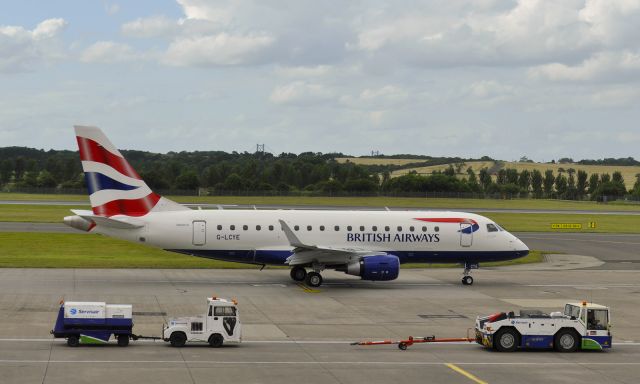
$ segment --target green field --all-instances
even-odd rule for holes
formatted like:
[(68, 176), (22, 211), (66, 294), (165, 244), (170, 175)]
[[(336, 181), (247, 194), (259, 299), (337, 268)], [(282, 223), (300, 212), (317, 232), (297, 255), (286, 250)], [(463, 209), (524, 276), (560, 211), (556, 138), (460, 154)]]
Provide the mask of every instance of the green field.
[[(0, 267), (9, 268), (161, 268), (208, 268), (227, 269), (258, 268), (254, 265), (218, 261), (173, 253), (137, 244), (97, 235), (36, 233), (22, 233), (0, 232), (0, 242), (2, 249), (0, 256)], [(496, 263), (487, 263), (487, 266), (494, 265), (506, 265), (539, 262), (543, 259), (541, 253), (534, 251), (527, 257), (511, 261)], [(437, 265), (411, 264), (406, 267), (450, 267), (455, 265)]]

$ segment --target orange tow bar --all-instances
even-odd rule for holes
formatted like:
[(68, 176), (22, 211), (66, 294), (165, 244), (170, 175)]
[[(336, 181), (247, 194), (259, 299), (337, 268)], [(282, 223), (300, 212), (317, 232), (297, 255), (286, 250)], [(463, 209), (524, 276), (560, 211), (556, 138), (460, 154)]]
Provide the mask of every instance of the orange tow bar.
[(422, 343), (437, 343), (460, 342), (467, 342), (472, 343), (477, 340), (468, 336), (464, 338), (437, 338), (434, 336), (420, 337), (416, 337), (410, 336), (405, 340), (396, 341), (392, 340), (370, 341), (363, 341), (351, 343), (351, 345), (371, 346), (372, 345), (384, 345), (397, 344), (400, 350), (406, 350), (408, 346), (415, 344)]

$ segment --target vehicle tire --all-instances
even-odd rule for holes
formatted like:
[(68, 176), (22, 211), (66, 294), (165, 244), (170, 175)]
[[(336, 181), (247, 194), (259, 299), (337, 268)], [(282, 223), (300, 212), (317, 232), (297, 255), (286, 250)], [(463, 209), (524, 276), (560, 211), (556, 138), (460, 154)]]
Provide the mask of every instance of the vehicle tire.
[(182, 332), (173, 332), (170, 337), (169, 340), (172, 347), (183, 347), (186, 343), (187, 338), (185, 334)]
[(208, 341), (210, 346), (215, 348), (219, 348), (223, 345), (224, 339), (222, 335), (217, 333), (215, 333), (210, 336)]
[(79, 341), (79, 336), (77, 335), (69, 335), (67, 339), (67, 345), (70, 347), (78, 347), (80, 342)]
[(398, 348), (401, 350), (406, 350), (408, 346), (407, 345), (406, 343), (402, 343), (402, 342), (398, 344)]
[(464, 276), (462, 279), (462, 284), (465, 285), (472, 285), (473, 283), (473, 278), (470, 276)]
[(565, 329), (559, 331), (554, 338), (554, 347), (556, 351), (561, 352), (574, 352), (578, 349), (579, 343), (579, 337), (574, 330)]
[(509, 328), (503, 328), (497, 332), (494, 336), (494, 344), (497, 351), (504, 352), (511, 352), (515, 351), (518, 347), (520, 338), (516, 330)]
[(296, 266), (291, 269), (290, 274), (291, 278), (295, 281), (299, 282), (304, 281), (307, 276), (307, 274), (306, 270), (302, 267)]
[(322, 277), (319, 273), (315, 272), (308, 272), (307, 275), (305, 282), (308, 286), (313, 287), (318, 287), (321, 285), (323, 280)]
[(129, 335), (128, 335), (121, 334), (117, 336), (117, 343), (119, 347), (125, 347), (129, 345)]

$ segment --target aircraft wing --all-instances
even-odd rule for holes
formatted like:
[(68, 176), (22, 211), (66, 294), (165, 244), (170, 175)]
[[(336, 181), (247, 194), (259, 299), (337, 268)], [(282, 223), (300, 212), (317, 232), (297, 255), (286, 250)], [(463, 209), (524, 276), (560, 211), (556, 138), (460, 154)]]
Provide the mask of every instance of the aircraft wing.
[(294, 247), (294, 254), (287, 258), (286, 263), (290, 265), (306, 265), (314, 263), (327, 264), (345, 264), (353, 260), (356, 260), (363, 256), (380, 255), (386, 255), (386, 252), (377, 252), (360, 248), (352, 247), (334, 247), (306, 244), (301, 241), (292, 230), (288, 224), (283, 220), (279, 220), (286, 237), (291, 246)]

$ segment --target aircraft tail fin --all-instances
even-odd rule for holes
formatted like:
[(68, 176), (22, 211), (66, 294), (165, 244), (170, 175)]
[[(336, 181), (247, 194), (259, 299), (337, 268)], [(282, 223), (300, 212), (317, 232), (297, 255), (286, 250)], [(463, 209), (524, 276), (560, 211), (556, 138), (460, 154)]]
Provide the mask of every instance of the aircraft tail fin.
[(136, 216), (143, 216), (152, 211), (168, 211), (187, 210), (190, 209), (163, 197), (153, 192), (101, 130), (97, 127), (81, 126), (75, 126), (75, 131), (93, 213), (98, 216), (109, 217), (116, 215)]

